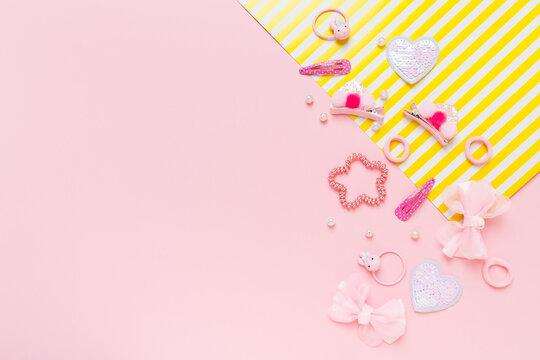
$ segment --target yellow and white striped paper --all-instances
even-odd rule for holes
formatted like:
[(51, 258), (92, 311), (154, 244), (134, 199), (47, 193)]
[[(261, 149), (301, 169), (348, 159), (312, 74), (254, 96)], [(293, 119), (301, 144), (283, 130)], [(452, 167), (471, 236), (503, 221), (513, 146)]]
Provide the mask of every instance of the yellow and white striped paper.
[[(411, 147), (411, 157), (398, 167), (418, 186), (433, 177), (438, 181), (428, 197), (447, 218), (458, 219), (442, 202), (441, 193), (446, 186), (458, 181), (486, 179), (501, 193), (511, 196), (540, 171), (540, 119), (538, 115), (539, 87), (539, 45), (540, 3), (534, 0), (492, 1), (405, 0), (401, 1), (376, 0), (240, 0), (242, 4), (253, 16), (284, 48), (302, 66), (331, 59), (345, 58), (351, 60), (352, 72), (345, 76), (319, 76), (314, 78), (331, 95), (345, 83), (355, 78), (377, 97), (381, 90), (388, 89), (390, 97), (385, 103), (385, 125), (376, 133), (370, 129), (371, 121), (358, 118), (355, 121), (381, 149), (388, 135), (398, 134), (408, 139)], [(414, 40), (422, 36), (430, 36), (439, 43), (440, 51), (439, 61), (428, 75), (415, 85), (408, 85), (392, 71), (384, 55), (384, 48), (376, 45), (376, 39), (382, 36), (388, 40), (401, 34)], [(424, 129), (403, 117), (402, 111), (414, 100), (417, 104), (425, 100), (453, 104), (459, 109), (458, 135), (444, 148)], [(315, 13), (330, 7), (340, 8), (348, 15), (352, 33), (346, 43), (322, 40), (313, 34), (311, 26)], [(494, 157), (484, 166), (475, 166), (469, 163), (464, 154), (465, 139), (475, 135), (482, 135), (488, 138), (493, 146)], [(320, 16), (319, 29), (328, 29), (328, 19), (336, 14)], [(487, 152), (481, 147), (472, 153), (478, 158)]]

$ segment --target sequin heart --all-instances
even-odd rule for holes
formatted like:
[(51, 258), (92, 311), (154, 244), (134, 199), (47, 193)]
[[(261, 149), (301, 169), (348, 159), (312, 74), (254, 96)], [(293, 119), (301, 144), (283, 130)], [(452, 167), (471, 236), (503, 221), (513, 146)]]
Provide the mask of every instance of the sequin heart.
[[(388, 169), (385, 164), (380, 161), (370, 161), (363, 155), (359, 153), (354, 153), (348, 157), (345, 162), (345, 166), (335, 168), (329, 173), (328, 181), (331, 187), (335, 190), (339, 192), (339, 200), (342, 206), (348, 209), (354, 209), (359, 206), (362, 202), (372, 206), (376, 206), (383, 202), (386, 195), (384, 184), (388, 176)], [(347, 189), (344, 185), (334, 180), (336, 175), (345, 174), (349, 172), (352, 161), (360, 161), (368, 169), (377, 169), (381, 172), (381, 176), (376, 179), (376, 187), (378, 194), (378, 196), (374, 198), (364, 194), (359, 195), (354, 201), (350, 202), (346, 200)]]
[(443, 275), (441, 270), (437, 264), (430, 260), (424, 260), (417, 264), (412, 273), (410, 280), (410, 289), (413, 306), (416, 312), (431, 312), (443, 310), (452, 306), (460, 299), (462, 292), (461, 284), (455, 277), (448, 275)]
[(433, 39), (429, 37), (423, 37), (412, 42), (409, 38), (400, 36), (391, 39), (387, 46), (386, 52), (386, 56), (392, 68), (402, 79), (410, 84), (415, 84), (428, 74), (438, 61), (439, 55), (439, 48), (437, 42)]

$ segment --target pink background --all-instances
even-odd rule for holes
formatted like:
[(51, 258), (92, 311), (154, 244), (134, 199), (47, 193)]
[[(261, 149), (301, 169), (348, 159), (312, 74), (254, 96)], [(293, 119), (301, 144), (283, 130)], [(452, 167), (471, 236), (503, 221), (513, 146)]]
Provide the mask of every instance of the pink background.
[[(539, 288), (537, 204), (540, 184), (537, 177), (514, 196), (511, 212), (489, 222), (484, 234), (491, 254), (506, 258), (514, 267), (515, 281), (508, 289), (496, 290), (483, 283), (480, 263), (444, 259), (433, 236), (445, 219), (430, 203), (425, 203), (410, 221), (402, 223), (391, 214), (394, 208), (414, 187), (400, 171), (391, 165), (387, 201), (378, 209), (363, 207), (351, 213), (342, 209), (326, 180), (328, 171), (356, 150), (375, 160), (384, 160), (382, 153), (347, 117), (331, 117), (326, 125), (318, 122), (319, 113), (326, 110), (330, 99), (312, 79), (298, 75), (298, 66), (235, 1), (168, 1), (164, 0), (60, 1), (4, 0), (0, 6), (0, 292), (0, 359), (27, 359), (313, 359), (403, 359), (508, 358), (537, 352), (540, 292)], [(390, 248), (401, 252), (411, 266), (428, 257), (462, 281), (463, 297), (457, 305), (440, 313), (418, 314), (412, 310), (407, 280), (387, 289), (372, 283), (371, 304), (378, 305), (394, 296), (404, 299), (408, 320), (406, 335), (393, 345), (371, 349), (357, 339), (355, 327), (331, 323), (325, 314), (339, 281), (358, 270), (354, 260), (360, 250), (380, 251)], [(376, 175), (356, 164), (346, 182), (353, 194), (370, 187)], [(362, 233), (372, 227), (376, 238), (367, 241)], [(417, 243), (408, 237), (413, 229), (422, 233)], [(325, 225), (330, 215), (338, 222), (333, 230)], [(316, 99), (310, 108), (303, 101), (308, 93)]]

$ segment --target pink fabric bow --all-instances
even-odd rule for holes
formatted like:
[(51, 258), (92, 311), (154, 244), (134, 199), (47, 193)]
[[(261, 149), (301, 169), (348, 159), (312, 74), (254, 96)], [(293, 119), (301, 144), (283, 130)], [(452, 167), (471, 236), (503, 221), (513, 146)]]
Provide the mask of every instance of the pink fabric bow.
[(481, 231), (484, 227), (485, 223), (484, 219), (495, 217), (503, 213), (509, 209), (510, 205), (510, 199), (505, 196), (497, 194), (494, 188), (488, 183), (480, 181), (470, 181), (452, 185), (446, 188), (442, 194), (444, 203), (453, 211), (464, 215), (462, 223), (452, 221), (444, 224), (439, 233), (439, 240), (444, 246), (443, 253), (449, 257), (460, 257), (468, 259), (485, 259), (488, 257), (487, 250), (482, 237)]
[(329, 310), (329, 316), (334, 322), (345, 323), (359, 322), (358, 333), (362, 341), (371, 346), (378, 346), (382, 341), (391, 344), (404, 334), (406, 322), (403, 302), (399, 299), (392, 299), (379, 308), (374, 308), (365, 303), (369, 288), (367, 284), (363, 283), (360, 274), (353, 274), (346, 281), (342, 281), (338, 287), (338, 293), (334, 296), (332, 305)]

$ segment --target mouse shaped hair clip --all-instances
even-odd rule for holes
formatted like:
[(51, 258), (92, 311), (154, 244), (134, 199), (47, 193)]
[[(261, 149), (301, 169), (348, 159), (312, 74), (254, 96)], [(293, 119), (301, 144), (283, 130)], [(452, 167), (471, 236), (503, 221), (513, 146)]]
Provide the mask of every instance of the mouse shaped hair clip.
[(451, 139), (457, 135), (458, 129), (457, 125), (458, 119), (458, 112), (455, 106), (449, 104), (439, 103), (424, 102), (417, 106), (414, 102), (410, 104), (412, 111), (402, 110), (406, 117), (415, 121), (434, 136), (437, 141), (443, 146), (447, 145)]

